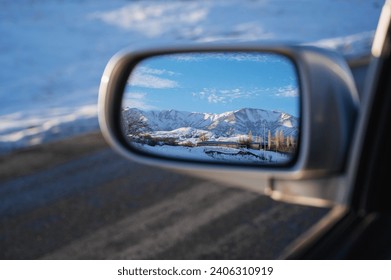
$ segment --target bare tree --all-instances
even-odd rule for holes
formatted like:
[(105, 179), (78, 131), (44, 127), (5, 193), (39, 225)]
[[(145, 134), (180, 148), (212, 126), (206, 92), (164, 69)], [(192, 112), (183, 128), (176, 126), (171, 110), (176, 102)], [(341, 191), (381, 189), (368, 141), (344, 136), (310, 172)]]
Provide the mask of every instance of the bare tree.
[(279, 140), (280, 146), (283, 146), (285, 142), (285, 140), (283, 130), (280, 130), (279, 135)]
[(276, 130), (275, 135), (275, 144), (276, 152), (279, 148), (280, 140), (280, 135), (278, 130)]
[(139, 134), (147, 131), (150, 130), (150, 129), (147, 123), (142, 116), (142, 115), (135, 111), (131, 112), (127, 111), (123, 111), (122, 114), (122, 128), (124, 132), (127, 136), (135, 136), (139, 135)]
[(271, 150), (271, 145), (272, 139), (271, 132), (272, 131), (268, 130), (268, 150)]
[(199, 140), (202, 142), (208, 141), (209, 138), (208, 137), (206, 133), (202, 133), (201, 135), (200, 133)]
[(254, 141), (253, 140), (252, 132), (251, 129), (248, 133), (248, 139), (247, 139), (250, 144)]
[(290, 144), (293, 148), (295, 145), (294, 138), (292, 134), (290, 137)]

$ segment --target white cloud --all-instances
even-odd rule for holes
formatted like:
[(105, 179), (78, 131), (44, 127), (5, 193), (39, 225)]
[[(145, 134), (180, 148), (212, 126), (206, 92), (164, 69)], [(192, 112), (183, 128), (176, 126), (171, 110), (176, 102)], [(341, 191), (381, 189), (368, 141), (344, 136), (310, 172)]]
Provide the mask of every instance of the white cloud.
[(237, 52), (232, 51), (230, 52), (202, 53), (198, 53), (180, 54), (173, 56), (177, 61), (182, 62), (199, 62), (212, 59), (217, 60), (223, 61), (244, 62), (250, 62), (269, 63), (273, 64), (274, 63), (284, 64), (287, 66), (293, 67), (293, 63), (286, 57), (282, 55), (262, 52), (249, 52), (251, 51)]
[(145, 74), (135, 74), (130, 78), (130, 82), (131, 86), (135, 86), (149, 88), (161, 89), (164, 88), (174, 88), (178, 87), (178, 83), (175, 81), (158, 77), (156, 76)]
[(130, 86), (135, 86), (147, 88), (161, 89), (166, 88), (175, 88), (180, 86), (176, 81), (167, 78), (157, 77), (160, 75), (167, 75), (172, 76), (177, 74), (174, 72), (163, 69), (157, 69), (145, 67), (139, 67), (131, 75), (128, 82)]
[(193, 96), (198, 97), (201, 99), (205, 99), (210, 103), (230, 103), (234, 101), (235, 99), (244, 98), (249, 98), (254, 93), (250, 91), (246, 91), (238, 88), (232, 89), (220, 89), (220, 90), (212, 88), (204, 88), (203, 90), (197, 93), (193, 93)]
[(299, 95), (298, 89), (292, 85), (287, 86), (279, 87), (262, 88), (242, 89), (243, 88), (225, 89), (205, 88), (198, 92), (192, 92), (193, 97), (197, 97), (201, 99), (206, 99), (210, 103), (229, 103), (233, 102), (238, 99), (246, 99), (259, 96), (265, 94), (270, 96), (272, 95), (285, 98), (296, 97)]
[(148, 104), (147, 101), (147, 96), (145, 93), (137, 92), (127, 92), (126, 94), (125, 92), (125, 97), (123, 103), (123, 107), (138, 108), (138, 109), (147, 110), (152, 110), (157, 108), (153, 106)]
[(181, 31), (196, 28), (197, 25), (207, 17), (209, 10), (209, 6), (202, 3), (176, 2), (141, 2), (133, 3), (119, 9), (108, 12), (99, 12), (91, 14), (89, 18), (98, 19), (110, 24), (117, 26), (126, 30), (139, 32), (140, 33), (147, 37), (158, 37), (165, 33), (170, 32), (181, 33)]
[(170, 76), (179, 75), (179, 74), (172, 71), (171, 71), (164, 69), (159, 69), (151, 68), (143, 66), (141, 67), (138, 68), (138, 69), (141, 73), (157, 75), (168, 75)]
[(291, 85), (288, 85), (288, 86), (277, 88), (279, 89), (276, 89), (275, 95), (281, 97), (297, 97), (299, 96), (299, 92), (298, 88)]
[(223, 96), (219, 95), (215, 93), (211, 93), (207, 98), (208, 102), (211, 103), (227, 103), (226, 98)]

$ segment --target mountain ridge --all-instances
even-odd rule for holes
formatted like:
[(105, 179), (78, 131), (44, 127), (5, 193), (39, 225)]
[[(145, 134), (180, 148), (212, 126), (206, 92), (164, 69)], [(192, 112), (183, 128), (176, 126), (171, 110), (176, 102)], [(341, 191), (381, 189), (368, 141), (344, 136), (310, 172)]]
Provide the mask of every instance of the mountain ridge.
[(293, 136), (297, 139), (299, 119), (287, 113), (262, 109), (248, 108), (244, 108), (233, 111), (224, 112), (219, 114), (191, 112), (175, 110), (155, 110), (145, 111), (135, 108), (124, 108), (123, 115), (126, 120), (136, 117), (144, 122), (148, 128), (144, 132), (169, 134), (171, 132), (176, 135), (180, 135), (181, 131), (192, 132), (191, 135), (196, 136), (202, 133), (208, 133), (210, 138), (225, 138), (246, 135), (251, 131), (253, 136), (267, 134), (269, 130), (273, 135), (278, 131), (282, 131), (285, 136)]

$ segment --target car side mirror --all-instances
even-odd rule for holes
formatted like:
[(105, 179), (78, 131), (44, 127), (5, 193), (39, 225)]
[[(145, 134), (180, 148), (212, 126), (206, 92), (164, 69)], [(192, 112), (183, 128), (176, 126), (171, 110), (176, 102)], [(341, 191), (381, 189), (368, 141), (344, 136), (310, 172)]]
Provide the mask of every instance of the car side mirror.
[(129, 159), (219, 181), (269, 195), (276, 199), (311, 205), (328, 205), (342, 202), (341, 189), (335, 181), (344, 169), (352, 137), (359, 104), (357, 91), (349, 68), (345, 60), (337, 53), (319, 48), (298, 46), (267, 47), (233, 47), (201, 46), (134, 51), (123, 51), (117, 54), (109, 61), (101, 80), (99, 100), (99, 117), (101, 129), (105, 137), (115, 150)]

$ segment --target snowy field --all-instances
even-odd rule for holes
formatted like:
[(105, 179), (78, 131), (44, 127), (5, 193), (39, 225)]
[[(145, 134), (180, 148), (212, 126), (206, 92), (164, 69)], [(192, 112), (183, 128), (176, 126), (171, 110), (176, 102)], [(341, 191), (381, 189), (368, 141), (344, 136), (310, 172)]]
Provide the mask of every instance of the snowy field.
[(281, 164), (288, 163), (291, 158), (290, 156), (278, 152), (258, 150), (242, 148), (238, 149), (225, 147), (195, 147), (173, 146), (166, 145), (158, 146), (160, 145), (153, 146), (137, 144), (132, 144), (137, 146), (137, 148), (155, 155), (164, 156), (172, 158), (206, 161), (214, 161), (230, 163), (235, 163), (264, 164)]
[(160, 44), (224, 42), (284, 42), (315, 45), (334, 49), (349, 57), (359, 56), (369, 52), (383, 1), (373, 0), (360, 1), (354, 0), (301, 1), (271, 0), (162, 1), (98, 0), (70, 1), (50, 0), (30, 1), (0, 0), (0, 35), (2, 39), (0, 45), (0, 99), (0, 153), (98, 129), (97, 112), (98, 89), (101, 75), (107, 62), (114, 53), (125, 47), (156, 46)]

